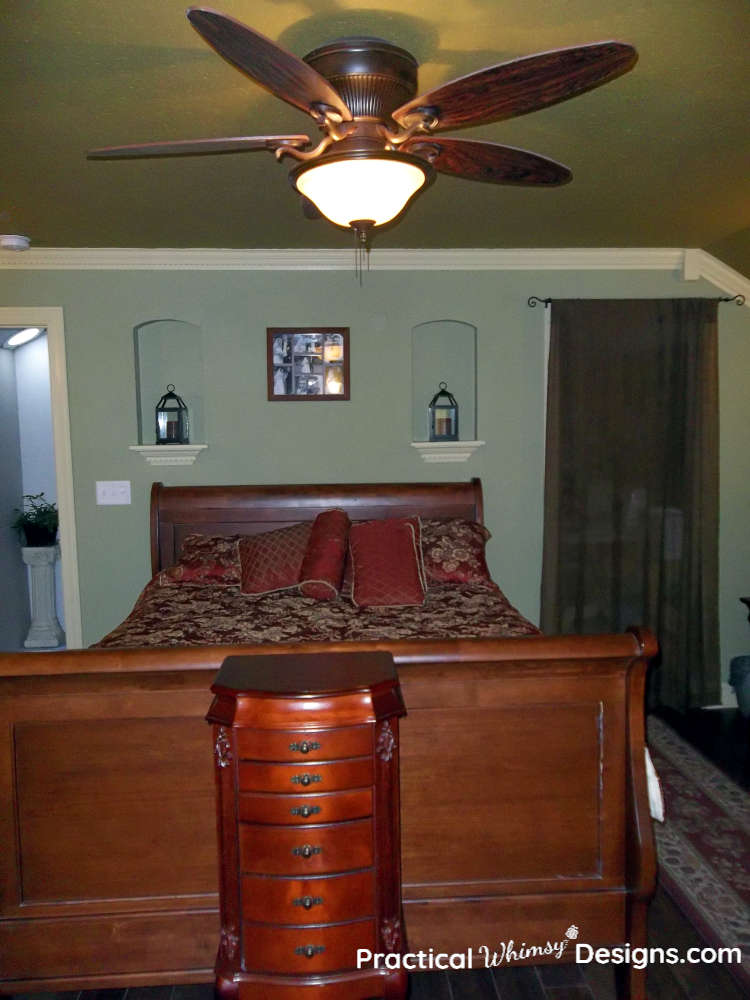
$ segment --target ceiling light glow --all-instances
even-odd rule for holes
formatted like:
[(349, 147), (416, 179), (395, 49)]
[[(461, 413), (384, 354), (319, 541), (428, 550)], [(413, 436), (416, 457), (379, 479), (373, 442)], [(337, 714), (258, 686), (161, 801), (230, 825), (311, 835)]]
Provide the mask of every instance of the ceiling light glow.
[(5, 343), (5, 347), (15, 348), (30, 341), (36, 337), (41, 333), (41, 329), (36, 327), (30, 327), (19, 331), (11, 336)]
[(427, 176), (425, 169), (394, 155), (378, 157), (350, 157), (315, 163), (293, 173), (293, 180), (298, 191), (315, 204), (322, 214), (336, 225), (347, 228), (355, 221), (370, 220), (377, 226), (383, 225), (398, 216), (408, 202), (425, 183)]

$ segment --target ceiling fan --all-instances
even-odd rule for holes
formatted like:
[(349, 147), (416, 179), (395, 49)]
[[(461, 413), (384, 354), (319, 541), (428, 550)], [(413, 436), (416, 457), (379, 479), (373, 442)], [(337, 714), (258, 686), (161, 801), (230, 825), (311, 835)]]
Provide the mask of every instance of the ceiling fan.
[(309, 216), (321, 213), (337, 226), (354, 230), (359, 246), (369, 249), (372, 231), (396, 218), (415, 194), (433, 181), (436, 172), (471, 180), (503, 184), (548, 186), (568, 183), (572, 175), (567, 167), (534, 153), (486, 141), (443, 137), (446, 130), (492, 123), (538, 110), (584, 93), (629, 71), (638, 59), (633, 46), (612, 40), (550, 51), (486, 67), (417, 96), (417, 62), (409, 52), (380, 38), (354, 37), (338, 39), (298, 58), (266, 37), (229, 16), (205, 7), (192, 7), (186, 13), (193, 27), (222, 57), (268, 91), (313, 117), (321, 135), (316, 145), (307, 134), (248, 136), (158, 142), (93, 149), (87, 156), (98, 159), (242, 152), (264, 149), (297, 161), (289, 176)]

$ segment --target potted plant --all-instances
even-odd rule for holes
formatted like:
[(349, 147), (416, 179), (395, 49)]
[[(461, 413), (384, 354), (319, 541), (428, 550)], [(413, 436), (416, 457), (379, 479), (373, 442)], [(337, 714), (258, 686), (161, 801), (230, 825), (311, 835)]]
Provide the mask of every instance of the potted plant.
[(56, 544), (59, 520), (57, 507), (55, 503), (51, 503), (44, 499), (44, 492), (34, 495), (24, 495), (24, 502), (23, 509), (15, 509), (17, 516), (12, 524), (27, 547), (48, 547)]

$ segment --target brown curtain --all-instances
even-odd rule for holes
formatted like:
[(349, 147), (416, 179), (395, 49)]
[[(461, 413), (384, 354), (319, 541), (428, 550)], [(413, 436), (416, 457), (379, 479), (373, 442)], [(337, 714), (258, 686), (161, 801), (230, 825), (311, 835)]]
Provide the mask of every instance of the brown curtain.
[(631, 625), (649, 626), (657, 633), (661, 651), (660, 666), (650, 673), (649, 702), (683, 710), (721, 700), (718, 636), (718, 423), (717, 302), (705, 299), (553, 301), (548, 387), (542, 616), (542, 628), (549, 633), (616, 633)]

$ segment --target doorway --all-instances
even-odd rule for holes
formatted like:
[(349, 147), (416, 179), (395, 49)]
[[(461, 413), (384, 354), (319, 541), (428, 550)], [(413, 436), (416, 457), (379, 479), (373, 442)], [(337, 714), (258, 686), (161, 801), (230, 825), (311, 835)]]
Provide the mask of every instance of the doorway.
[[(61, 612), (65, 622), (67, 648), (80, 648), (82, 641), (82, 631), (77, 556), (69, 418), (63, 311), (58, 307), (0, 307), (0, 329), (37, 327), (46, 331), (49, 369), (49, 395), (54, 453), (54, 480), (59, 517), (60, 559), (60, 578), (62, 594)], [(19, 505), (20, 493), (13, 504)], [(8, 521), (13, 513), (8, 510)]]

